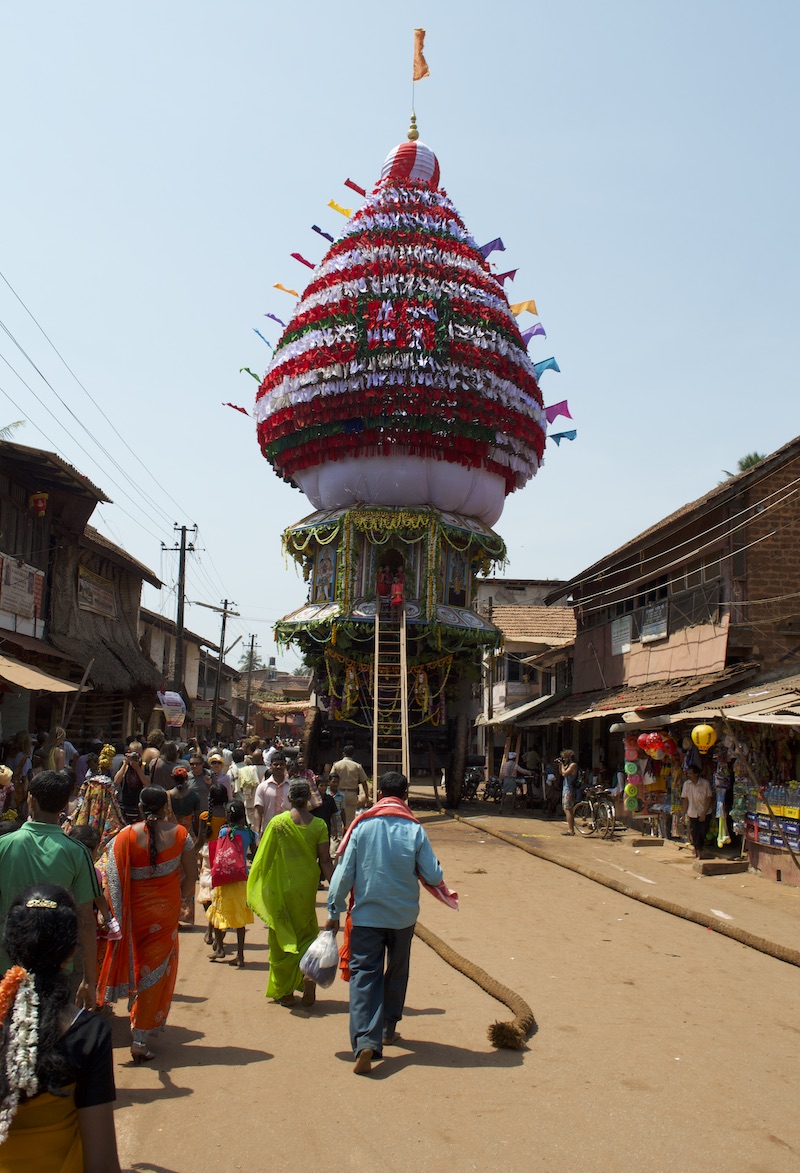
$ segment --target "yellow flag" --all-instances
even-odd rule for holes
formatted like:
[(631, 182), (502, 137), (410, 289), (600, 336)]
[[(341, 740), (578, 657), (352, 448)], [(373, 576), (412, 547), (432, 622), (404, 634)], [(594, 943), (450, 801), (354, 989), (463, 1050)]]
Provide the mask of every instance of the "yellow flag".
[(348, 209), (340, 205), (333, 200), (330, 200), (327, 205), (349, 219), (352, 214), (352, 209)]
[(299, 293), (292, 289), (286, 287), (280, 283), (276, 283), (273, 287), (294, 296), (295, 297), (299, 297)]
[(532, 314), (538, 316), (538, 312), (535, 301), (531, 300), (528, 300), (510, 305), (510, 310), (515, 316), (519, 316), (523, 312), (527, 310)]
[(423, 53), (424, 43), (426, 30), (421, 28), (414, 29), (414, 50), (413, 73), (413, 81), (415, 82), (429, 76), (429, 68)]

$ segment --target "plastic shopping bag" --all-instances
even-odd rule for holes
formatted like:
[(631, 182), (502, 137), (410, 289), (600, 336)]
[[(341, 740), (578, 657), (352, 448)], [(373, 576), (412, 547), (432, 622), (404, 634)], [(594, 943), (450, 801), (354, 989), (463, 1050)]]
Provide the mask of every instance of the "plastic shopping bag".
[(301, 959), (299, 967), (302, 973), (322, 988), (330, 987), (334, 981), (339, 961), (339, 954), (335, 934), (328, 929), (320, 933)]

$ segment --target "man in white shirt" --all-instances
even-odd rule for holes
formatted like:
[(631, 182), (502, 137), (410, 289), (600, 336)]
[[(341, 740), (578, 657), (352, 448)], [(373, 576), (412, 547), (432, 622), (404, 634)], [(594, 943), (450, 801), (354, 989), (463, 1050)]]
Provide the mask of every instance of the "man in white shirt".
[(710, 782), (702, 776), (699, 767), (689, 765), (686, 771), (688, 776), (681, 791), (681, 806), (683, 818), (689, 820), (691, 840), (696, 860), (701, 858), (701, 852), (708, 830), (709, 818), (713, 803), (713, 793)]
[(254, 813), (257, 834), (261, 835), (271, 819), (281, 812), (290, 810), (289, 793), (289, 781), (286, 775), (286, 761), (282, 752), (277, 751), (272, 755), (271, 775), (258, 785), (255, 792)]

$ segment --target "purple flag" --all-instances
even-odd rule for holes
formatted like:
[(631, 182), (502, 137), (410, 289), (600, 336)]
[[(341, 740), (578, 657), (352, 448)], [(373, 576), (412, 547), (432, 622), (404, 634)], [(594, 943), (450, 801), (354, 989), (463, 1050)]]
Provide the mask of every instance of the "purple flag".
[(279, 318), (275, 315), (271, 313), (266, 313), (263, 315), (273, 320), (279, 324), (286, 329), (286, 323)]
[(324, 231), (318, 226), (315, 224), (311, 226), (314, 231), (329, 241), (329, 242), (334, 243), (334, 239), (332, 235)]
[(544, 328), (538, 321), (535, 325), (527, 329), (521, 333), (522, 340), (527, 345), (532, 337), (539, 336), (546, 338), (546, 333)]
[(499, 274), (493, 274), (494, 278), (502, 286), (507, 278), (513, 281), (519, 269), (515, 269)]
[(502, 238), (497, 238), (478, 248), (478, 250), (486, 260), (493, 251), (505, 251), (505, 247), (501, 239)]

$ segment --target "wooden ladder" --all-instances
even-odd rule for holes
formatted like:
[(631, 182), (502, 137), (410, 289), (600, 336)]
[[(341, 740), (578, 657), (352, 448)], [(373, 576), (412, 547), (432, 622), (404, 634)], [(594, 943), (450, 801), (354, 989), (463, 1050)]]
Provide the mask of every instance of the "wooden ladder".
[(405, 611), (402, 607), (397, 623), (387, 618), (382, 619), (378, 608), (375, 617), (375, 645), (373, 671), (373, 801), (376, 797), (378, 782), (381, 776), (388, 771), (402, 772), (409, 779), (408, 716), (408, 682)]

